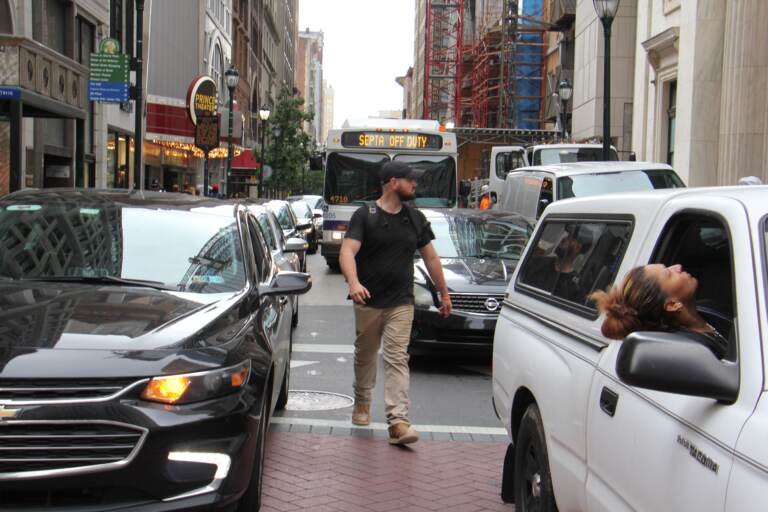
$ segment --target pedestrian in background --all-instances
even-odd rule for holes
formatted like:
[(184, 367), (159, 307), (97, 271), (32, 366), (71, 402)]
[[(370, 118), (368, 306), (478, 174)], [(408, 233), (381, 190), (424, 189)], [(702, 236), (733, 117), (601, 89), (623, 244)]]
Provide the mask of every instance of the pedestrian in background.
[(441, 299), (440, 313), (445, 317), (449, 316), (452, 308), (440, 260), (431, 242), (435, 237), (425, 215), (405, 201), (414, 200), (418, 177), (423, 173), (401, 162), (393, 161), (382, 165), (379, 175), (382, 186), (382, 195), (378, 200), (360, 207), (352, 216), (340, 253), (340, 265), (349, 287), (349, 296), (354, 302), (356, 334), (354, 372), (354, 386), (355, 402), (352, 417), (354, 425), (369, 425), (372, 390), (375, 386), (378, 348), (382, 345), (385, 375), (385, 409), (390, 444), (406, 444), (418, 441), (418, 432), (411, 426), (409, 418), (409, 360), (408, 349), (413, 318), (413, 260), (415, 251), (419, 250)]

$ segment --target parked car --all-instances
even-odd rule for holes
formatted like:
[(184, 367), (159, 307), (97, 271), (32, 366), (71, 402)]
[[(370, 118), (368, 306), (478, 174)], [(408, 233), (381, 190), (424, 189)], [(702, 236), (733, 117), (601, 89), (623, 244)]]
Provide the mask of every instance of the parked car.
[(519, 214), (531, 221), (538, 219), (546, 207), (555, 201), (577, 197), (584, 197), (601, 194), (685, 187), (684, 183), (669, 165), (644, 162), (583, 162), (556, 165), (540, 166), (522, 168), (508, 174), (505, 182), (503, 198), (494, 208)]
[[(302, 238), (295, 237), (286, 240), (282, 230), (273, 212), (268, 208), (262, 205), (249, 204), (248, 208), (250, 213), (254, 215), (263, 233), (265, 241), (272, 255), (273, 259), (280, 270), (301, 272), (301, 262), (300, 255), (307, 250), (308, 243)], [(292, 327), (297, 327), (299, 319), (299, 300), (298, 295), (294, 295), (291, 300), (292, 310)]]
[(0, 507), (8, 509), (131, 510), (208, 510), (226, 507), (251, 511), (259, 508), (267, 424), (276, 405), (287, 398), (286, 376), (289, 366), (290, 317), (281, 297), (307, 292), (311, 283), (307, 274), (279, 271), (255, 223), (243, 205), (173, 193), (50, 189), (18, 192), (0, 198), (0, 452)]
[[(768, 499), (768, 444), (764, 443), (768, 414), (768, 391), (766, 387), (768, 317), (766, 287), (768, 280), (768, 187), (744, 187), (688, 189), (605, 195), (553, 203), (544, 213), (513, 277), (495, 331), (493, 362), (493, 402), (512, 439), (504, 465), (502, 497), (515, 501), (517, 510), (660, 511), (739, 511), (759, 509)], [(698, 281), (695, 308), (728, 342), (721, 352), (671, 327), (667, 332), (634, 332), (622, 341), (610, 341), (601, 335), (602, 319), (590, 298), (590, 293), (621, 281), (631, 268), (659, 262), (668, 269), (678, 264)], [(566, 239), (577, 240), (578, 254), (570, 254), (569, 272), (545, 272), (564, 252), (558, 250)]]
[(436, 237), (433, 244), (441, 260), (454, 311), (447, 319), (439, 315), (437, 291), (420, 256), (416, 253), (414, 273), (415, 280), (414, 289), (415, 306), (410, 348), (412, 352), (451, 352), (458, 354), (473, 352), (490, 355), (494, 330), (507, 285), (533, 228), (529, 223), (519, 216), (510, 213), (461, 209), (445, 210), (423, 210)]
[[(279, 200), (271, 200), (264, 203), (275, 215), (281, 227), (283, 234), (286, 239), (297, 237), (307, 240), (305, 232), (312, 227), (306, 223), (300, 224), (295, 214), (287, 201)], [(301, 270), (302, 272), (306, 271), (306, 251), (301, 253), (300, 252)]]
[(323, 223), (324, 213), (328, 206), (324, 198), (319, 195), (300, 195), (296, 196), (290, 196), (286, 199), (291, 202), (301, 200), (307, 203), (313, 211), (313, 221), (318, 242), (321, 243), (323, 236)]
[(306, 202), (302, 201), (294, 201), (289, 203), (296, 217), (299, 225), (308, 225), (309, 227), (302, 230), (303, 236), (308, 243), (308, 253), (313, 254), (317, 252), (320, 239), (316, 227), (315, 222), (316, 217), (312, 210)]

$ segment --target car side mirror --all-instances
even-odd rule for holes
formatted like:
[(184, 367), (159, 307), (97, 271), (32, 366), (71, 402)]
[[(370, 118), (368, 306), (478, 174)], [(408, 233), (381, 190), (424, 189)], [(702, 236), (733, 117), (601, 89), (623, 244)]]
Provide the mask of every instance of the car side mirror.
[(322, 218), (323, 216), (323, 212), (322, 210), (316, 209), (317, 210), (313, 210), (312, 218), (315, 219)]
[(312, 227), (312, 224), (308, 222), (302, 222), (304, 223), (297, 224), (296, 227), (297, 230), (303, 230), (308, 229)]
[(626, 384), (637, 387), (676, 394), (711, 398), (729, 404), (734, 403), (739, 395), (739, 369), (736, 363), (720, 360), (707, 345), (704, 336), (693, 333), (669, 332), (636, 332), (631, 334), (623, 341), (618, 353), (616, 364), (617, 375)]
[(278, 296), (303, 294), (309, 291), (312, 285), (311, 276), (307, 273), (283, 271), (277, 274), (268, 285), (259, 286), (259, 294), (265, 296), (278, 295)]
[(294, 238), (290, 238), (286, 240), (285, 245), (284, 252), (302, 252), (308, 250), (308, 244), (306, 240), (296, 237)]

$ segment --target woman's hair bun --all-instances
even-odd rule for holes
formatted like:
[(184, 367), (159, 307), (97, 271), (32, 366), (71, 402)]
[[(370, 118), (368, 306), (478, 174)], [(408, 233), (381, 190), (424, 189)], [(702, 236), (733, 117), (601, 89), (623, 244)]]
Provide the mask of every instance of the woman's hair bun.
[(601, 331), (605, 337), (619, 340), (623, 339), (630, 333), (634, 331), (639, 330), (642, 324), (635, 309), (627, 305), (615, 287), (608, 292), (602, 291), (595, 292), (591, 297), (596, 303), (598, 311), (606, 313), (606, 316), (601, 327)]

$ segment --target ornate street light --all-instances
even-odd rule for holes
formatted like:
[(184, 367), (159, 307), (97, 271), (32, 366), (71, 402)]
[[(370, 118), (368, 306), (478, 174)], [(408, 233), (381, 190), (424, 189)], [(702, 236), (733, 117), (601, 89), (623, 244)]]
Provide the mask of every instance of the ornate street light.
[(231, 172), (233, 148), (233, 107), (234, 91), (238, 84), (239, 80), (239, 71), (233, 66), (232, 66), (224, 72), (225, 80), (229, 93), (229, 109), (228, 132), (228, 143), (227, 164), (224, 188), (224, 194), (226, 198), (229, 195), (228, 182)]
[(262, 122), (261, 125), (261, 153), (259, 173), (258, 195), (260, 199), (263, 195), (263, 176), (265, 161), (265, 143), (266, 125), (271, 113), (269, 105), (263, 105), (259, 110), (259, 117)]
[(558, 86), (558, 91), (561, 102), (562, 128), (562, 135), (563, 139), (567, 139), (567, 104), (572, 96), (573, 88), (569, 80), (566, 78), (561, 81)]
[(604, 31), (605, 48), (604, 59), (604, 91), (603, 114), (603, 160), (609, 160), (610, 150), (610, 49), (611, 27), (613, 21), (616, 16), (619, 5), (619, 0), (593, 0), (593, 4), (598, 17), (602, 23)]

